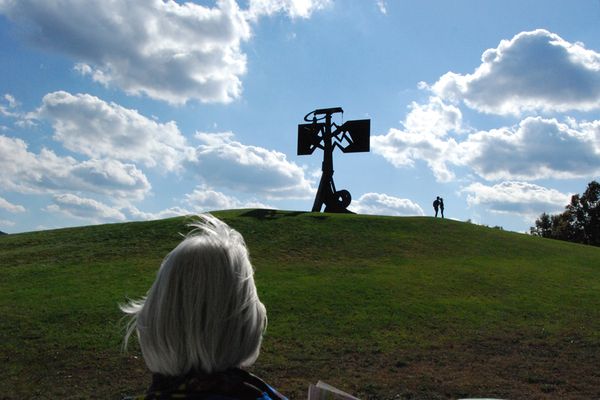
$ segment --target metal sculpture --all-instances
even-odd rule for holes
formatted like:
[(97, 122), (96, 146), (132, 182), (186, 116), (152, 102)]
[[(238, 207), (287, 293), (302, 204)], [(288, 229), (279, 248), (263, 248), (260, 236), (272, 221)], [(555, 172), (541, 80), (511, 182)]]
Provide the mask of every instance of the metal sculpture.
[(318, 148), (323, 150), (322, 175), (311, 212), (320, 212), (323, 205), (325, 205), (324, 212), (343, 213), (352, 213), (347, 208), (351, 202), (351, 193), (347, 190), (336, 190), (333, 178), (334, 171), (333, 166), (333, 151), (337, 146), (343, 153), (362, 152), (370, 152), (370, 119), (347, 121), (340, 125), (332, 122), (332, 114), (343, 113), (341, 106), (336, 108), (318, 109), (307, 114), (304, 119), (309, 124), (298, 124), (298, 155), (310, 155)]

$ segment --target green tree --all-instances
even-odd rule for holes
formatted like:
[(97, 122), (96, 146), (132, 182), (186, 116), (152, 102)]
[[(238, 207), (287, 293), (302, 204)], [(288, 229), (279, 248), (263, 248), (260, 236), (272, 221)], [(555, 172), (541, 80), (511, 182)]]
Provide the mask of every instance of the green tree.
[(563, 213), (555, 215), (550, 215), (543, 213), (535, 222), (535, 226), (529, 229), (532, 235), (557, 239), (592, 245), (596, 246), (600, 246), (600, 184), (595, 181), (591, 181), (588, 185), (585, 191), (582, 195), (576, 194), (571, 197), (571, 201), (565, 208)]
[(570, 205), (566, 208), (571, 210), (576, 219), (575, 225), (578, 242), (598, 246), (600, 246), (600, 206), (599, 202), (600, 196), (600, 183), (593, 181), (588, 184), (587, 188), (582, 196), (574, 195)]
[(552, 224), (551, 233), (550, 237), (556, 239), (567, 241), (575, 241), (575, 236), (572, 229), (571, 214), (566, 211), (563, 213), (551, 216), (551, 220)]
[(550, 215), (544, 212), (535, 222), (535, 227), (530, 227), (530, 232), (532, 235), (550, 238), (552, 237), (552, 220)]

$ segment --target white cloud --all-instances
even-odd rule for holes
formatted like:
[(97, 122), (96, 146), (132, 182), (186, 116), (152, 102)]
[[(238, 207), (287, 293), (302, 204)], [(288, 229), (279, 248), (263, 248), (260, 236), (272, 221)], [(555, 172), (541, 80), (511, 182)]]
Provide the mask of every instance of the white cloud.
[(380, 215), (403, 216), (425, 215), (422, 208), (417, 204), (408, 199), (404, 199), (387, 195), (388, 194), (372, 193), (365, 193), (358, 200), (354, 200), (349, 208), (353, 211), (360, 214)]
[(6, 101), (7, 101), (10, 108), (14, 108), (18, 106), (19, 104), (17, 100), (15, 99), (13, 95), (7, 93), (3, 96)]
[(250, 28), (243, 13), (234, 0), (217, 0), (215, 7), (208, 7), (190, 2), (180, 3), (174, 1), (152, 0), (143, 1), (65, 0), (59, 2), (42, 0), (2, 0), (0, 4), (0, 12), (22, 27), (29, 40), (45, 50), (49, 49), (68, 55), (77, 61), (76, 70), (102, 84), (116, 86), (130, 94), (142, 95), (176, 104), (182, 104), (190, 100), (205, 102), (228, 102), (239, 97), (241, 93), (241, 76), (246, 72), (246, 58), (240, 49), (240, 43), (250, 38)]
[(583, 136), (587, 137), (594, 145), (595, 154), (600, 154), (600, 120), (592, 121), (586, 121), (578, 122), (573, 119), (568, 119), (569, 125), (575, 129), (580, 129)]
[(8, 211), (13, 213), (24, 212), (25, 208), (21, 205), (14, 204), (1, 197), (0, 198), (0, 209), (4, 209)]
[(565, 122), (541, 117), (527, 117), (515, 126), (477, 132), (466, 135), (467, 129), (463, 127), (460, 109), (432, 96), (426, 104), (412, 104), (401, 129), (390, 129), (387, 134), (371, 136), (371, 147), (374, 153), (382, 156), (397, 168), (414, 167), (417, 161), (424, 161), (432, 171), (437, 181), (446, 182), (454, 180), (455, 176), (452, 166), (469, 167), (480, 176), (488, 180), (531, 180), (549, 178), (567, 179), (597, 176), (600, 171), (600, 121), (579, 121), (568, 117)]
[[(124, 164), (118, 161), (112, 160), (92, 160), (85, 161), (73, 166), (70, 171), (73, 177), (73, 187), (80, 185), (80, 190), (110, 195), (128, 199), (143, 199), (145, 195), (151, 187), (145, 175), (134, 164)], [(57, 182), (57, 188), (62, 188), (62, 182)]]
[(273, 207), (254, 200), (248, 201), (241, 201), (233, 196), (229, 196), (225, 194), (211, 189), (206, 186), (199, 186), (191, 193), (185, 195), (185, 202), (189, 204), (198, 213), (209, 211), (228, 209), (253, 208), (273, 208)]
[(515, 126), (476, 132), (458, 141), (453, 137), (442, 138), (432, 134), (390, 129), (386, 135), (373, 136), (370, 143), (374, 153), (381, 155), (396, 167), (412, 167), (418, 159), (426, 162), (438, 181), (445, 182), (453, 180), (455, 176), (451, 166), (462, 166), (470, 168), (485, 180), (520, 180), (590, 178), (600, 174), (600, 121), (580, 122), (570, 119), (564, 124), (556, 120), (537, 117), (528, 117)]
[(437, 137), (433, 134), (429, 134), (404, 131), (392, 128), (384, 135), (371, 136), (371, 148), (374, 153), (382, 156), (393, 165), (398, 168), (405, 167), (413, 167), (416, 161), (421, 160), (425, 161), (432, 171), (437, 180), (441, 182), (445, 182), (453, 180), (455, 176), (448, 166), (449, 160), (454, 160), (458, 143), (453, 139), (444, 139)]
[(439, 97), (431, 96), (427, 104), (419, 104), (413, 101), (409, 108), (410, 110), (403, 124), (406, 131), (423, 135), (432, 135), (436, 137), (444, 137), (450, 132), (460, 132), (462, 129), (462, 114), (459, 108), (453, 105), (445, 104)]
[(2, 98), (5, 104), (0, 104), (0, 116), (15, 118), (19, 116), (19, 114), (13, 110), (19, 105), (13, 95), (5, 94)]
[[(24, 113), (20, 111), (20, 103), (13, 95), (6, 93), (0, 100), (0, 117), (3, 117), (15, 120), (15, 125), (22, 127), (30, 127), (35, 126), (34, 116), (30, 114)], [(6, 126), (1, 130), (9, 130)]]
[(93, 199), (80, 197), (70, 193), (54, 195), (53, 198), (54, 204), (47, 206), (45, 210), (50, 212), (61, 213), (68, 216), (96, 222), (119, 221), (123, 221), (127, 218), (117, 209), (109, 206)]
[(475, 183), (461, 189), (461, 193), (467, 193), (467, 202), (469, 206), (480, 205), (493, 212), (508, 214), (517, 214), (522, 216), (529, 220), (535, 218), (544, 212), (552, 213), (561, 211), (570, 202), (570, 195), (562, 193), (554, 189), (547, 188), (530, 183), (522, 182), (507, 181), (492, 186), (488, 186), (480, 183)]
[(587, 111), (600, 109), (600, 53), (587, 49), (581, 42), (571, 43), (552, 33), (542, 29), (529, 32), (521, 32), (509, 40), (502, 40), (497, 48), (488, 49), (483, 53), (481, 65), (471, 74), (462, 75), (452, 72), (443, 75), (430, 89), (437, 95), (447, 100), (456, 101), (462, 100), (470, 107), (482, 112), (498, 114), (519, 114), (526, 111), (559, 111), (578, 110)]
[(224, 187), (237, 191), (250, 193), (272, 199), (295, 198), (308, 198), (315, 192), (310, 183), (306, 178), (303, 169), (295, 163), (288, 161), (286, 155), (277, 151), (271, 150), (256, 146), (249, 146), (233, 140), (233, 133), (197, 133), (196, 138), (203, 142), (196, 150), (199, 173), (210, 187)]
[(446, 74), (430, 87), (421, 82), (418, 87), (431, 90), (434, 94), (426, 104), (412, 103), (401, 129), (390, 129), (387, 134), (372, 137), (373, 152), (381, 155), (396, 167), (413, 167), (417, 161), (425, 161), (438, 181), (452, 181), (456, 176), (451, 166), (468, 167), (485, 180), (531, 180), (548, 178), (561, 179), (592, 177), (600, 173), (600, 121), (581, 122), (566, 117), (562, 123), (555, 119), (536, 117), (526, 117), (517, 125), (462, 135), (469, 131), (463, 127), (462, 114), (458, 106), (461, 101), (475, 110), (488, 113), (517, 115), (526, 112), (562, 112), (570, 110), (587, 111), (600, 109), (600, 53), (586, 49), (582, 43), (569, 43), (555, 34), (541, 30), (519, 33), (510, 40), (502, 40), (498, 47), (484, 52), (481, 65), (472, 74), (462, 75), (450, 72)]
[(167, 209), (154, 213), (141, 211), (135, 206), (130, 205), (125, 207), (120, 210), (122, 212), (126, 215), (128, 220), (154, 220), (175, 217), (183, 216), (192, 214), (192, 212), (180, 207), (171, 207)]
[(132, 164), (125, 164), (115, 160), (89, 160), (81, 162), (71, 157), (60, 157), (50, 150), (43, 148), (38, 155), (28, 151), (27, 145), (23, 140), (0, 135), (0, 185), (6, 190), (24, 193), (39, 193), (83, 192), (96, 193), (117, 198), (132, 200), (144, 198), (151, 187), (145, 175)]
[(120, 209), (127, 217), (128, 220), (154, 220), (180, 216), (192, 215), (210, 211), (229, 209), (254, 208), (275, 208), (255, 200), (242, 201), (237, 198), (212, 189), (205, 185), (198, 185), (192, 192), (185, 195), (183, 201), (187, 207), (175, 206), (155, 213), (142, 211), (135, 206), (129, 205)]
[(376, 3), (379, 10), (382, 14), (387, 15), (387, 8), (386, 1), (384, 0), (377, 0)]
[(73, 95), (62, 90), (44, 96), (42, 105), (36, 114), (41, 117), (49, 119), (54, 127), (54, 139), (62, 143), (66, 149), (95, 158), (110, 158), (126, 161), (140, 162), (149, 167), (159, 166), (167, 171), (178, 170), (182, 161), (193, 159), (194, 149), (188, 146), (185, 139), (173, 121), (164, 124), (158, 123), (141, 115), (135, 110), (128, 109), (114, 103), (108, 103), (96, 97), (86, 94)]
[(555, 119), (550, 119), (527, 117), (517, 127), (497, 129), (471, 134), (466, 141), (460, 144), (460, 157), (458, 162), (469, 166), (479, 175), (488, 180), (514, 179), (525, 180), (548, 178), (557, 179), (591, 177), (600, 173), (600, 121), (578, 123), (572, 119), (569, 124), (560, 123)]
[(13, 221), (6, 220), (0, 219), (0, 227), (11, 227), (15, 226), (15, 222)]
[(249, 19), (255, 19), (264, 15), (271, 15), (282, 12), (285, 13), (292, 18), (309, 18), (313, 12), (320, 10), (328, 6), (332, 3), (331, 0), (249, 0), (249, 7), (247, 11)]
[(392, 128), (384, 135), (375, 135), (371, 137), (371, 148), (374, 153), (382, 156), (393, 165), (398, 168), (405, 167), (414, 167), (416, 161), (421, 160), (425, 161), (438, 181), (445, 182), (454, 180), (454, 173), (448, 168), (448, 163), (455, 159), (457, 146), (457, 142), (452, 138), (446, 138), (449, 134), (463, 131), (461, 111), (455, 106), (444, 103), (439, 97), (431, 96), (426, 104), (412, 103), (409, 107), (409, 111), (403, 123), (404, 129), (400, 130)]

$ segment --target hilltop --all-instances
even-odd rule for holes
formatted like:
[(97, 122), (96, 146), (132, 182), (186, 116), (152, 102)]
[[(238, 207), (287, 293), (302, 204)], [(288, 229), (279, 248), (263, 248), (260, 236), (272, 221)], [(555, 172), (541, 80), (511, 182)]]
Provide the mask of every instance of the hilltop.
[[(600, 264), (600, 249), (498, 230), (461, 222), (423, 217), (387, 217), (256, 210), (234, 210), (213, 213), (244, 234), (255, 267), (258, 291), (269, 312), (269, 324), (260, 358), (253, 369), (293, 398), (305, 398), (307, 385), (320, 379), (363, 398), (437, 398), (478, 397), (528, 398), (592, 398), (600, 396)], [(7, 367), (0, 370), (0, 391), (8, 398), (46, 397), (51, 398), (119, 398), (122, 393), (133, 394), (143, 392), (150, 379), (135, 344), (127, 355), (120, 352), (123, 322), (116, 304), (143, 295), (153, 280), (162, 257), (178, 243), (189, 219), (174, 218), (156, 221), (113, 224), (8, 235), (0, 242), (0, 337), (0, 358)]]

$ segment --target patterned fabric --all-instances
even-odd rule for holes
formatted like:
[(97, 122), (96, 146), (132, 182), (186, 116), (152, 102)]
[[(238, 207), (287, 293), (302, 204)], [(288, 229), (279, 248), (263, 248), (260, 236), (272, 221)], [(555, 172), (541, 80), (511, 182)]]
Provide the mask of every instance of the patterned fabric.
[(184, 376), (170, 377), (157, 374), (153, 375), (152, 383), (147, 393), (143, 395), (123, 398), (126, 400), (160, 400), (183, 399), (206, 400), (287, 400), (286, 398), (259, 378), (241, 369), (231, 369), (223, 372), (207, 374), (195, 372)]

